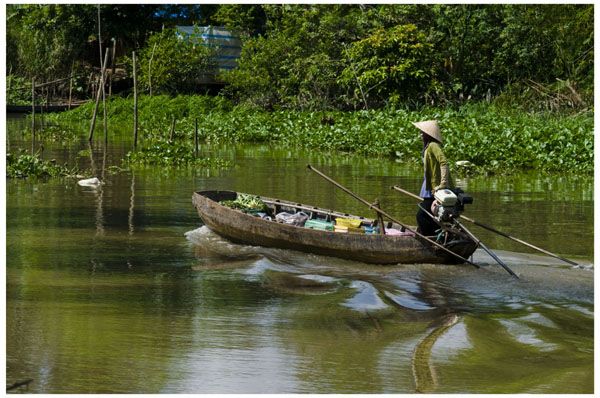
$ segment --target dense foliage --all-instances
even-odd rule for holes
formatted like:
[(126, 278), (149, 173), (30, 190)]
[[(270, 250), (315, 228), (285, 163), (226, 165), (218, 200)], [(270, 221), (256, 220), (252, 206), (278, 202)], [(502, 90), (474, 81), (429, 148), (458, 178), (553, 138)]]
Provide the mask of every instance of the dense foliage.
[[(115, 45), (114, 75), (122, 75), (120, 91), (129, 96), (131, 84), (131, 52), (136, 50), (139, 87), (143, 94), (140, 99), (140, 146), (125, 159), (131, 164), (179, 165), (215, 163), (197, 158), (193, 146), (194, 122), (198, 120), (201, 139), (208, 142), (258, 141), (323, 150), (350, 151), (370, 156), (390, 156), (406, 162), (420, 162), (420, 141), (411, 121), (436, 118), (444, 130), (446, 152), (452, 161), (470, 160), (478, 171), (491, 172), (533, 168), (551, 171), (590, 173), (593, 169), (593, 109), (594, 7), (590, 4), (379, 4), (361, 5), (335, 4), (111, 5), (24, 5), (7, 5), (7, 63), (11, 88), (8, 100), (26, 104), (32, 77), (36, 82), (62, 78), (75, 70), (75, 90), (88, 95), (97, 87), (99, 62), (97, 17), (100, 11), (102, 46)], [(176, 34), (175, 25), (223, 25), (243, 39), (238, 67), (219, 76), (224, 86), (219, 96), (180, 95), (208, 91), (205, 77), (214, 71), (214, 49)], [(111, 125), (129, 126), (132, 119), (132, 98), (111, 97), (107, 109)], [(69, 113), (53, 117), (58, 121), (82, 121), (88, 127), (93, 105), (89, 104)], [(51, 126), (39, 134), (44, 139), (73, 139), (63, 127)], [(173, 138), (170, 133), (173, 120), (178, 124)]]
[[(148, 40), (147, 46), (141, 49), (136, 61), (137, 77), (141, 90), (151, 93), (169, 92), (174, 93), (183, 93), (195, 91), (194, 87), (200, 83), (202, 77), (210, 76), (213, 72), (214, 66), (211, 49), (202, 45), (198, 45), (193, 41), (180, 39), (174, 29), (166, 29), (160, 32), (152, 34)], [(128, 65), (132, 67), (132, 60), (127, 58)]]
[[(433, 83), (432, 52), (433, 46), (427, 42), (425, 34), (419, 32), (416, 26), (412, 24), (398, 25), (388, 29), (380, 28), (366, 38), (353, 43), (345, 53), (348, 66), (342, 71), (339, 80), (341, 84), (349, 88), (355, 88), (354, 97), (360, 97), (367, 107), (367, 98), (372, 96), (382, 100), (387, 99), (391, 104), (409, 103), (412, 98), (419, 98), (423, 90), (427, 93), (436, 88), (429, 85)], [(359, 93), (355, 91), (357, 85)]]
[(178, 23), (189, 24), (193, 21), (204, 23), (208, 21), (202, 19), (201, 10), (207, 6), (155, 4), (8, 4), (7, 8), (7, 70), (11, 69), (18, 75), (30, 78), (36, 76), (41, 81), (64, 77), (70, 72), (72, 62), (99, 66), (98, 33), (97, 17), (100, 10), (101, 40), (104, 47), (110, 45), (114, 39), (117, 45), (119, 55), (127, 54), (145, 44), (149, 34), (153, 32), (158, 32), (165, 23), (173, 25)]
[[(472, 99), (490, 99), (510, 89), (513, 99), (519, 99), (521, 91), (534, 90), (541, 91), (558, 80), (569, 81), (568, 90), (548, 90), (537, 97), (537, 102), (550, 101), (554, 103), (545, 109), (579, 108), (591, 105), (593, 89), (593, 7), (584, 5), (291, 5), (277, 6), (261, 6), (267, 21), (264, 34), (246, 39), (238, 69), (224, 77), (230, 84), (228, 91), (235, 99), (265, 106), (278, 106), (307, 109), (337, 108), (379, 106), (395, 102), (399, 99), (415, 104), (439, 104), (462, 102)], [(253, 19), (245, 19), (241, 13), (238, 19), (229, 17), (223, 21), (233, 28), (248, 31)], [(565, 95), (568, 91), (575, 92), (579, 101), (572, 102), (573, 96)], [(241, 8), (237, 4), (222, 7)]]
[[(143, 148), (140, 155), (131, 154), (132, 159), (141, 156), (146, 157), (153, 164), (175, 164), (174, 159), (192, 159), (195, 123), (198, 119), (199, 135), (203, 142), (261, 142), (326, 151), (344, 151), (379, 157), (393, 157), (402, 162), (420, 163), (421, 144), (420, 135), (410, 122), (435, 118), (440, 121), (443, 131), (445, 152), (451, 161), (470, 160), (478, 172), (491, 173), (511, 173), (518, 170), (533, 169), (561, 172), (588, 173), (593, 172), (593, 117), (590, 113), (571, 116), (562, 116), (548, 113), (531, 114), (503, 109), (484, 104), (464, 106), (459, 109), (428, 107), (418, 110), (393, 107), (366, 111), (262, 111), (245, 107), (232, 107), (229, 102), (219, 97), (183, 96), (172, 98), (165, 96), (141, 97), (140, 135)], [(111, 123), (131, 123), (131, 100), (115, 99), (109, 104)], [(57, 121), (87, 120), (92, 111), (91, 105), (55, 117)], [(175, 143), (168, 142), (173, 117), (177, 120)], [(163, 163), (160, 156), (167, 156)]]
[[(580, 110), (593, 106), (593, 4), (393, 4), (347, 5), (340, 4), (188, 5), (105, 4), (100, 6), (103, 45), (116, 44), (117, 63), (122, 62), (135, 50), (140, 54), (140, 80), (149, 89), (151, 79), (158, 90), (172, 94), (203, 90), (197, 78), (208, 59), (202, 48), (177, 40), (170, 29), (177, 25), (225, 25), (244, 40), (238, 68), (223, 75), (226, 94), (237, 103), (245, 103), (269, 109), (286, 108), (305, 110), (381, 108), (390, 105), (437, 106), (498, 98), (498, 104), (519, 102), (529, 110)], [(74, 64), (79, 71), (86, 65), (99, 65), (97, 5), (7, 5), (7, 49), (8, 71), (29, 81), (34, 76), (40, 81), (66, 77)]]

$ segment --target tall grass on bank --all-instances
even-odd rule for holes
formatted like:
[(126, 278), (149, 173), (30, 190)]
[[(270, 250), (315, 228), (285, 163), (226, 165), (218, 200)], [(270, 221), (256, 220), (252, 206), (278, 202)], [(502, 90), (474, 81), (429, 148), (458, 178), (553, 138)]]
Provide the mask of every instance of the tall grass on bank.
[[(536, 169), (554, 172), (586, 174), (593, 172), (593, 116), (592, 112), (569, 116), (552, 113), (529, 113), (482, 104), (472, 104), (456, 109), (425, 108), (418, 111), (390, 108), (379, 110), (347, 112), (337, 111), (304, 112), (287, 110), (267, 111), (234, 106), (224, 98), (203, 96), (141, 97), (139, 102), (142, 148), (168, 137), (173, 117), (177, 120), (177, 139), (192, 150), (194, 139), (194, 120), (198, 118), (199, 136), (205, 142), (219, 143), (230, 142), (260, 142), (325, 151), (344, 151), (379, 157), (394, 157), (404, 162), (420, 162), (421, 146), (420, 135), (411, 122), (437, 118), (443, 131), (445, 152), (450, 161), (470, 160), (478, 171), (486, 173), (511, 173), (519, 170)], [(107, 106), (111, 124), (132, 124), (132, 100), (113, 97)], [(75, 110), (54, 116), (58, 122), (88, 121), (92, 111), (92, 103)]]

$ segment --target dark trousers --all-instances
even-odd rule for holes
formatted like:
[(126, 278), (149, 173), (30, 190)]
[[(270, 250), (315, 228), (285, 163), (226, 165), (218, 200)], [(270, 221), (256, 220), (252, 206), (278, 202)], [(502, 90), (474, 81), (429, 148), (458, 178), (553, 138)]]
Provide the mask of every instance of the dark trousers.
[[(435, 231), (439, 229), (439, 225), (432, 219), (431, 214), (431, 206), (435, 198), (425, 198), (419, 205), (419, 209), (416, 215), (416, 218), (418, 226), (418, 232), (426, 236), (435, 236)], [(427, 213), (423, 210), (426, 209)]]

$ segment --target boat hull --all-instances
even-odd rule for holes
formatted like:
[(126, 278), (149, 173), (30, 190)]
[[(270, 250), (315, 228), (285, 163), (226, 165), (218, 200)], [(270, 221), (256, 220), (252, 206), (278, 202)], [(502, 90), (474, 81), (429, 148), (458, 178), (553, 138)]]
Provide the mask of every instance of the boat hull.
[[(193, 202), (202, 221), (214, 232), (234, 242), (260, 246), (288, 249), (370, 263), (379, 264), (420, 263), (454, 263), (461, 262), (453, 256), (440, 250), (434, 250), (430, 244), (412, 236), (392, 236), (388, 235), (343, 233), (310, 229), (266, 220), (219, 204), (220, 200), (234, 200), (238, 194), (233, 191), (204, 191), (194, 193)], [(465, 258), (469, 257), (477, 247), (474, 242), (461, 240), (449, 245), (449, 249)], [(276, 200), (280, 204), (294, 207), (295, 203)]]

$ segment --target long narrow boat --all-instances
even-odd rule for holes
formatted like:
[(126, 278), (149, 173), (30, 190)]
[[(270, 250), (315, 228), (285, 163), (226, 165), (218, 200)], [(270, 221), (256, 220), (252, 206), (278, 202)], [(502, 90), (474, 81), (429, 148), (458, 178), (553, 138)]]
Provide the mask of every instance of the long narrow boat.
[[(313, 229), (271, 221), (221, 204), (220, 202), (234, 200), (239, 196), (237, 191), (202, 191), (193, 193), (193, 203), (205, 225), (218, 234), (234, 242), (260, 246), (288, 249), (376, 264), (421, 263), (455, 263), (460, 262), (457, 258), (410, 234), (396, 235), (345, 233)], [(375, 220), (288, 201), (258, 196), (274, 215), (282, 211), (294, 213), (300, 211), (307, 213), (311, 218), (333, 220), (339, 217), (361, 220), (364, 225), (374, 225)], [(454, 236), (443, 245), (448, 249), (464, 258), (468, 258), (475, 250), (477, 246), (475, 242), (463, 236)], [(401, 229), (399, 225), (388, 223), (387, 228)]]

